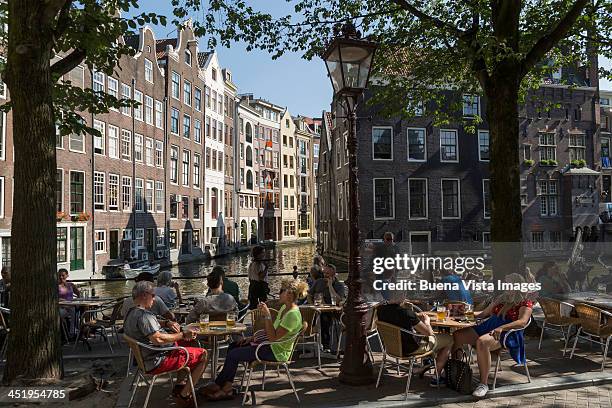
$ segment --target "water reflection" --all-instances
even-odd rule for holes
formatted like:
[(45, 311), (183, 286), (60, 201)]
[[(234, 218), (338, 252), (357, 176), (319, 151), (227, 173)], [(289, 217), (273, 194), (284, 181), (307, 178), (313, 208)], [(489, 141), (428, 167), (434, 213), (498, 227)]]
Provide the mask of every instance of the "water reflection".
[[(246, 299), (248, 290), (248, 282), (247, 271), (250, 258), (249, 253), (245, 252), (210, 260), (179, 265), (171, 268), (173, 276), (187, 278), (178, 280), (182, 294), (204, 294), (207, 289), (206, 282), (204, 278), (216, 265), (224, 266), (228, 275), (241, 275), (232, 279), (240, 286), (240, 296)], [(315, 250), (314, 244), (299, 244), (301, 245), (283, 246), (268, 250), (266, 258), (274, 259), (270, 264), (270, 273), (286, 272), (291, 273), (296, 264), (300, 273), (307, 273), (310, 268)], [(96, 288), (96, 294), (103, 297), (128, 295), (133, 285), (133, 281), (117, 281), (115, 282), (97, 282), (91, 286)], [(271, 276), (269, 280), (272, 294), (277, 294), (283, 277)], [(337, 271), (341, 273), (346, 271), (346, 265), (336, 263)]]

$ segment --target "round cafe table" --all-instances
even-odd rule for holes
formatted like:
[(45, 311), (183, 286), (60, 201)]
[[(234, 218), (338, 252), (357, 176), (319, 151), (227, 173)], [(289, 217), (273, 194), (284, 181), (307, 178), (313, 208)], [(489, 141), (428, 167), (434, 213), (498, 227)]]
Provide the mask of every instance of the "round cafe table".
[[(446, 317), (446, 319), (442, 321), (437, 320), (437, 312), (423, 312), (430, 317), (430, 323), (432, 327), (437, 327), (447, 329), (453, 331), (465, 328), (474, 326), (478, 323), (475, 321), (464, 321), (465, 317)], [(479, 314), (479, 312), (475, 312), (475, 316)]]
[(202, 330), (199, 325), (199, 323), (191, 323), (185, 327), (196, 332), (197, 332), (198, 337), (208, 337), (211, 339), (212, 353), (212, 358), (211, 367), (213, 380), (216, 375), (217, 367), (217, 363), (219, 355), (219, 340), (227, 336), (237, 334), (241, 335), (247, 330), (247, 326), (245, 324), (237, 322), (231, 327), (227, 326), (226, 321), (210, 321), (207, 329)]

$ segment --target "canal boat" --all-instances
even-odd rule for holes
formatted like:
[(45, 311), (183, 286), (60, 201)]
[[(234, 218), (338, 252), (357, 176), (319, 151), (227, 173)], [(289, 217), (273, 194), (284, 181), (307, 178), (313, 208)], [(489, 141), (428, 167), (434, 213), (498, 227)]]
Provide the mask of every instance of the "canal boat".
[(159, 273), (160, 267), (159, 263), (152, 264), (147, 260), (138, 260), (127, 263), (128, 267), (125, 266), (126, 264), (122, 262), (113, 262), (103, 266), (103, 273), (105, 277), (110, 279), (115, 278), (119, 278), (134, 279), (139, 274), (143, 272), (147, 272), (155, 276)]

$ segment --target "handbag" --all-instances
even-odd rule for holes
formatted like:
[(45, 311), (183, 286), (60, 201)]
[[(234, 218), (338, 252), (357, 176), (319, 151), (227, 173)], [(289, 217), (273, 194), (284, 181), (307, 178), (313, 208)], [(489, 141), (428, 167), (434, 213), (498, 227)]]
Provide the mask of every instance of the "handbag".
[[(468, 358), (464, 351), (460, 349), (458, 349), (447, 362), (445, 366), (447, 381), (447, 386), (452, 389), (462, 394), (471, 394), (472, 390), (472, 381), (473, 373), (469, 363)], [(460, 351), (461, 356), (457, 355)]]

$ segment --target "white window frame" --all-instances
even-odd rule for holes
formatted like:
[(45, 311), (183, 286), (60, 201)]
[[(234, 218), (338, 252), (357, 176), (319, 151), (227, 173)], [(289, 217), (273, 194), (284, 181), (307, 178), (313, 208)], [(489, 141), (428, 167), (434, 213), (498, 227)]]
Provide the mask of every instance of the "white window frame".
[[(158, 213), (163, 213), (164, 211), (164, 182), (162, 181), (155, 181), (155, 211)], [(161, 194), (158, 194), (159, 191), (161, 191)]]
[[(81, 153), (85, 153), (86, 151), (85, 135), (82, 133), (71, 133), (68, 135), (69, 151), (74, 152)], [(82, 142), (82, 150), (79, 150), (73, 147), (72, 140), (73, 137), (80, 137)]]
[(152, 138), (147, 137), (146, 139), (145, 137), (144, 156), (144, 160), (146, 165), (149, 166), (155, 166), (154, 147), (154, 143)]
[[(96, 211), (106, 211), (106, 174), (103, 172), (94, 171), (94, 187), (93, 191), (94, 209)], [(100, 195), (96, 193), (96, 187), (99, 185), (101, 177), (101, 201), (96, 198)], [(100, 209), (95, 207), (99, 205), (103, 206)]]
[[(480, 100), (480, 96), (472, 94), (463, 94), (462, 97), (462, 111), (463, 117), (470, 118), (472, 118), (476, 116), (480, 116), (481, 108)], [(465, 97), (471, 97), (472, 99), (472, 106), (473, 104), (473, 98), (475, 98), (477, 106), (477, 112), (475, 113), (466, 113), (465, 104)]]
[(105, 92), (105, 84), (106, 80), (104, 72), (94, 70), (92, 76), (92, 88), (94, 91), (101, 92)]
[(138, 101), (138, 106), (134, 106), (134, 118), (139, 121), (143, 121), (144, 103), (144, 96), (143, 92), (136, 89), (134, 89), (134, 99), (137, 103)]
[[(134, 196), (133, 207), (135, 212), (144, 212), (144, 206), (145, 190), (144, 179), (140, 178), (135, 178), (134, 183)], [(141, 194), (140, 195), (140, 203), (138, 201), (138, 196), (137, 191), (139, 187), (138, 186), (140, 185)], [(139, 209), (139, 204), (140, 204), (140, 208)]]
[[(94, 154), (104, 156), (105, 152), (106, 124), (105, 122), (94, 119), (94, 123), (93, 127), (101, 133), (101, 137), (93, 136), (93, 144)], [(100, 152), (96, 152), (96, 148), (102, 151)], [(97, 142), (99, 142), (99, 146), (96, 146)]]
[[(413, 127), (408, 127), (406, 132), (407, 150), (407, 161), (410, 162), (426, 162), (428, 157), (427, 154), (427, 129), (425, 128)], [(410, 158), (410, 148), (409, 133), (412, 129), (413, 130), (423, 131), (424, 137), (424, 158), (422, 159), (414, 159)]]
[[(132, 132), (126, 129), (121, 129), (121, 135), (120, 142), (119, 155), (123, 160), (131, 162), (132, 158)], [(129, 143), (128, 147), (126, 150), (127, 153), (124, 158), (123, 149), (124, 141), (128, 141), (126, 142)]]
[(164, 146), (163, 141), (159, 140), (155, 140), (155, 166), (159, 168), (163, 168), (164, 166)]
[[(372, 183), (373, 191), (372, 197), (373, 203), (373, 216), (374, 220), (386, 220), (395, 219), (395, 181), (393, 177), (383, 177), (379, 178), (372, 178), (373, 185)], [(392, 190), (392, 213), (391, 217), (376, 217), (376, 195), (375, 191), (376, 187), (376, 180), (391, 180)]]
[[(5, 190), (6, 192), (5, 183), (5, 178), (4, 176), (0, 176), (0, 218), (4, 218), (5, 204)], [(62, 186), (64, 186), (64, 182), (62, 180)], [(62, 204), (64, 204), (64, 200), (62, 200)], [(62, 172), (62, 179), (63, 177), (63, 170)]]
[[(154, 180), (147, 179), (145, 182), (144, 206), (145, 212), (151, 213), (154, 212), (155, 206), (155, 184)], [(149, 196), (148, 196), (150, 191), (150, 200), (148, 200)]]
[(150, 83), (154, 83), (153, 74), (153, 62), (146, 58), (144, 60), (144, 68), (145, 80)]
[[(131, 212), (133, 206), (133, 202), (132, 198), (133, 194), (132, 178), (129, 176), (122, 176), (121, 179), (120, 202), (120, 206), (121, 210), (127, 212)], [(128, 200), (127, 206), (124, 206), (125, 202), (124, 197), (127, 196)], [(125, 193), (128, 191), (128, 194)]]
[(145, 112), (145, 122), (150, 125), (154, 125), (154, 99), (150, 96), (149, 95), (145, 95), (145, 106), (144, 104)]
[[(115, 97), (117, 99), (119, 99), (119, 81), (116, 79), (110, 76), (107, 77), (108, 94)], [(114, 111), (118, 111), (118, 109), (116, 108), (110, 108), (110, 110)]]
[[(371, 131), (371, 138), (372, 156), (372, 160), (379, 161), (393, 161), (394, 157), (394, 150), (393, 141), (394, 143), (393, 127), (391, 126), (372, 126)], [(391, 133), (391, 158), (389, 159), (375, 158), (374, 155), (374, 141), (373, 134), (375, 129), (389, 129)], [(348, 159), (348, 155), (346, 155), (346, 159)]]
[(484, 159), (482, 158), (481, 153), (481, 145), (482, 147), (480, 136), (481, 138), (481, 134), (486, 134), (488, 142), (487, 146), (489, 157), (490, 158), (490, 132), (487, 130), (478, 130), (477, 134), (478, 140), (477, 139), (478, 145), (478, 153), (479, 161), (485, 162), (489, 162), (490, 159)]
[[(183, 103), (188, 106), (191, 107), (192, 101), (192, 97), (193, 87), (191, 82), (187, 80), (183, 80)], [(189, 90), (189, 92), (184, 91), (187, 87)], [(188, 100), (187, 98), (188, 95)]]
[[(107, 252), (106, 249), (106, 230), (95, 230), (95, 243), (94, 241), (95, 249), (95, 253), (98, 254), (102, 254)], [(102, 245), (102, 249), (98, 249), (98, 244), (101, 243)], [(99, 239), (99, 234), (101, 234), (102, 238), (103, 239)]]
[[(428, 194), (428, 178), (422, 178), (416, 177), (414, 178), (408, 178), (408, 215), (410, 220), (425, 220), (429, 218), (428, 207), (429, 207)], [(425, 217), (412, 217), (411, 212), (411, 208), (410, 183), (412, 180), (417, 181), (425, 181)]]
[[(459, 178), (440, 178), (440, 186), (441, 208), (441, 219), (460, 219), (462, 211), (461, 206), (461, 184)], [(456, 181), (458, 189), (457, 194), (458, 214), (456, 217), (452, 217), (444, 216), (444, 201), (443, 182), (445, 181)]]
[[(140, 134), (136, 133), (134, 133), (134, 160), (139, 163), (142, 163), (144, 159), (144, 136)], [(140, 151), (140, 158), (138, 158), (138, 151)], [(138, 138), (140, 141), (140, 143), (138, 143)]]
[[(531, 231), (531, 235), (530, 239), (531, 249), (533, 251), (545, 251), (546, 249), (546, 244), (544, 235), (544, 231)], [(534, 234), (541, 234), (542, 237), (541, 240), (536, 242), (534, 239)], [(537, 243), (538, 245), (535, 244)]]
[[(130, 100), (131, 100), (132, 96), (132, 90), (130, 85), (128, 84), (122, 83), (121, 86), (121, 99)], [(124, 106), (120, 108), (120, 110), (123, 115), (131, 117), (131, 108), (128, 106)]]
[[(120, 183), (121, 179), (118, 174), (108, 173), (108, 200), (107, 207), (108, 211), (118, 212), (120, 207), (120, 191), (121, 187)], [(111, 209), (111, 192), (112, 186), (116, 186), (116, 204), (112, 207), (116, 207)], [(110, 182), (114, 178), (116, 178), (116, 184)]]
[[(440, 162), (443, 163), (459, 163), (459, 153), (460, 155), (459, 149), (458, 130), (456, 129), (440, 129), (439, 132), (439, 140), (440, 158)], [(456, 160), (444, 160), (443, 158), (442, 143), (442, 132), (449, 132), (454, 133), (455, 137), (456, 156)]]
[[(108, 124), (108, 158), (118, 159), (120, 156), (121, 145), (120, 132), (118, 127), (110, 124)], [(111, 140), (114, 140), (115, 147), (115, 151), (113, 155), (111, 153)], [(110, 137), (113, 132), (116, 137)]]
[(154, 105), (155, 122), (155, 126), (160, 129), (164, 129), (164, 118), (163, 114), (164, 108), (163, 102), (158, 100), (155, 100)]
[[(180, 94), (181, 76), (176, 71), (172, 71), (171, 74), (171, 97), (176, 100), (180, 101)], [(175, 82), (175, 78), (179, 78), (177, 82)]]

